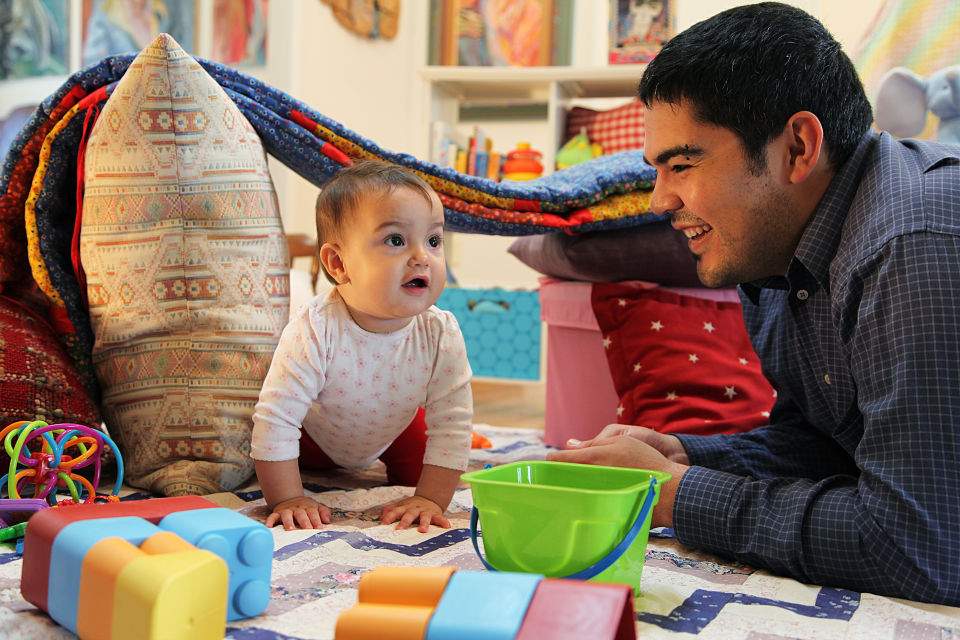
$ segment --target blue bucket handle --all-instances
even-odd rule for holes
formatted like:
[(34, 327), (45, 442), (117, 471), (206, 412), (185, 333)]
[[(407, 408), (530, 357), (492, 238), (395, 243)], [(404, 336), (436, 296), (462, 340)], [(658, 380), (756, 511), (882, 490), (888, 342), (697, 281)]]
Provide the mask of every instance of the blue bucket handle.
[[(643, 504), (637, 517), (632, 526), (621, 541), (605, 556), (591, 566), (567, 576), (558, 576), (570, 579), (588, 580), (598, 575), (609, 567), (620, 558), (632, 544), (641, 531), (653, 504), (657, 482), (656, 477), (651, 477), (648, 491)], [(486, 569), (490, 571), (499, 571), (487, 562), (479, 548), (477, 538), (479, 519), (479, 512), (475, 505), (471, 513), (470, 533), (472, 542), (478, 557)]]

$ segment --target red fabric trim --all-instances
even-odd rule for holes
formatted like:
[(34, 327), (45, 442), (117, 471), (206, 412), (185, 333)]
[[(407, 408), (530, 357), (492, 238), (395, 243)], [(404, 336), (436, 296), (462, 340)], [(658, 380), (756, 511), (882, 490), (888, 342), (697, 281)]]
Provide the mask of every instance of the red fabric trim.
[(297, 110), (291, 109), (290, 114), (290, 119), (297, 124), (313, 132), (315, 132), (318, 125), (304, 114)]
[[(346, 154), (334, 145), (326, 141), (322, 141), (320, 152), (330, 158), (342, 165), (349, 166), (353, 165), (353, 160)], [(297, 124), (308, 130), (315, 135), (317, 135), (318, 124), (299, 111), (291, 109), (290, 114), (290, 119)]]
[(518, 211), (540, 212), (541, 208), (540, 203), (537, 201), (522, 199), (514, 199), (514, 209)]
[(324, 141), (320, 151), (323, 154), (329, 157), (335, 161), (345, 166), (351, 166), (353, 163), (352, 159), (335, 146), (329, 143)]
[(106, 87), (101, 87), (81, 100), (78, 104), (78, 109), (86, 111), (81, 139), (78, 147), (76, 213), (74, 229), (71, 244), (71, 261), (75, 276), (78, 282), (84, 308), (89, 308), (86, 285), (85, 273), (81, 264), (80, 249), (80, 235), (82, 224), (82, 207), (83, 207), (85, 155), (88, 137), (99, 115), (100, 110), (97, 105), (107, 97)]

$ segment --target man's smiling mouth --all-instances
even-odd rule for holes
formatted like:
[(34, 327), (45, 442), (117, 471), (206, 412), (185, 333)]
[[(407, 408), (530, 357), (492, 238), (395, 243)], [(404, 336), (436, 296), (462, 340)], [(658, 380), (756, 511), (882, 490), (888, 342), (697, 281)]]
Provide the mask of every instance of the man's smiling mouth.
[(683, 232), (688, 239), (693, 240), (700, 238), (707, 233), (712, 230), (711, 226), (707, 224), (684, 228)]

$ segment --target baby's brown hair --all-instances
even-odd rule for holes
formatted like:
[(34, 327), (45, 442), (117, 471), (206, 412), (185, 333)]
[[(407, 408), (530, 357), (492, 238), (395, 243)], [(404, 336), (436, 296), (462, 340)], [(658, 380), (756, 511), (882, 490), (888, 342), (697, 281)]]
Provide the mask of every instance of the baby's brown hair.
[[(318, 252), (325, 242), (334, 242), (339, 239), (343, 224), (350, 214), (357, 209), (362, 199), (370, 197), (382, 197), (399, 188), (411, 188), (422, 194), (429, 202), (435, 191), (423, 179), (407, 169), (398, 165), (376, 160), (362, 160), (342, 170), (324, 185), (318, 196), (316, 204), (316, 223)], [(320, 268), (329, 282), (338, 284), (320, 263)]]

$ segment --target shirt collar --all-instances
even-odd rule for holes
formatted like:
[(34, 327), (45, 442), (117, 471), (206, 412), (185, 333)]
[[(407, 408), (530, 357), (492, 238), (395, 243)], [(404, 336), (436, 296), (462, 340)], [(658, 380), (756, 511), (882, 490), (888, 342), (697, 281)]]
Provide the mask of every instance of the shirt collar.
[(788, 289), (800, 286), (799, 280), (804, 280), (802, 287), (812, 291), (820, 287), (829, 288), (829, 267), (838, 247), (844, 222), (856, 195), (864, 169), (877, 145), (880, 134), (871, 129), (864, 136), (855, 150), (834, 177), (811, 216), (802, 234), (786, 277), (776, 276), (741, 284), (741, 289), (754, 304), (758, 304), (761, 288)]

